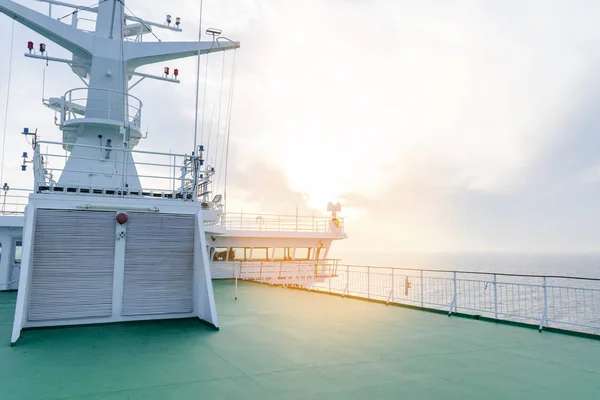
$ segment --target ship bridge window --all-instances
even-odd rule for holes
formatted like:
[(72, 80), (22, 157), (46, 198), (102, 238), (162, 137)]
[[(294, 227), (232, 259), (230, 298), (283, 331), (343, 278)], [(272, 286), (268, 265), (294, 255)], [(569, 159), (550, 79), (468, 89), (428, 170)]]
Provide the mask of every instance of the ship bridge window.
[(296, 260), (308, 260), (310, 256), (310, 249), (308, 248), (297, 248), (295, 249), (294, 258)]
[(267, 248), (254, 248), (253, 247), (252, 252), (251, 260), (260, 261), (258, 260), (263, 261), (267, 260)]
[(226, 261), (227, 257), (227, 253), (228, 249), (226, 248), (213, 248), (212, 251), (212, 260), (215, 261)]
[(284, 260), (285, 258), (285, 250), (287, 249), (281, 248), (274, 248), (273, 250), (273, 254), (272, 259), (275, 260)]
[(22, 254), (22, 240), (21, 242), (20, 240), (15, 242), (15, 246), (14, 263), (17, 264), (21, 264)]
[(249, 249), (243, 248), (231, 248), (229, 251), (228, 261), (242, 261), (247, 259), (246, 255), (249, 254)]

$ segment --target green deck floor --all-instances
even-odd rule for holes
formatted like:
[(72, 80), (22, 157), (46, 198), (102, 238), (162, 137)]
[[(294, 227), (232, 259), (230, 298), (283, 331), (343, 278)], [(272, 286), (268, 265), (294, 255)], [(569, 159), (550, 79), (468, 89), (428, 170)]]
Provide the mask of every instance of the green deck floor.
[(214, 284), (221, 327), (219, 333), (193, 320), (136, 323), (26, 331), (16, 347), (8, 346), (16, 293), (0, 293), (0, 399), (84, 399), (88, 400), (107, 399), (276, 399), (299, 398), (322, 399), (596, 399), (600, 398), (600, 341), (532, 330), (461, 318), (449, 318), (442, 315), (319, 294), (248, 283), (240, 284), (239, 300), (233, 301), (233, 282), (221, 281)]

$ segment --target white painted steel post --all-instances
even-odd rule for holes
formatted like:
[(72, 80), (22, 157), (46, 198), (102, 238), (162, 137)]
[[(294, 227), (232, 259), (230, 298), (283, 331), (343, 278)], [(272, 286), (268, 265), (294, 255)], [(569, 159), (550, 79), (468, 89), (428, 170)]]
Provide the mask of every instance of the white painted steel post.
[(421, 308), (425, 307), (424, 306), (424, 285), (423, 270), (421, 270), (420, 273), (420, 278), (421, 286), (420, 290), (421, 300)]
[(282, 278), (282, 271), (283, 261), (280, 261), (279, 277), (280, 281)]
[[(548, 313), (547, 294), (547, 288), (546, 277), (544, 277), (544, 309), (545, 319), (546, 325), (544, 326), (548, 327), (548, 321), (549, 317)], [(585, 298), (584, 296), (584, 300), (585, 302)]]
[(234, 269), (235, 277), (235, 300), (239, 299), (238, 298), (238, 278), (240, 274), (241, 266), (241, 261), (239, 264), (239, 271), (238, 269), (238, 265), (235, 265)]
[(454, 312), (457, 313), (457, 304), (458, 300), (457, 293), (457, 281), (456, 277), (457, 273), (455, 272), (453, 273), (454, 289)]
[(494, 312), (495, 318), (497, 321), (498, 317), (498, 311), (497, 292), (497, 276), (495, 273), (493, 276), (494, 296)]
[(544, 309), (539, 328), (540, 333), (541, 332), (544, 326), (544, 322), (546, 327), (548, 326), (548, 319), (547, 298), (547, 279), (545, 276), (543, 279), (544, 305)]
[(394, 268), (392, 268), (392, 280), (391, 297), (391, 301), (394, 302), (395, 302), (395, 297), (394, 284), (395, 286), (394, 277)]
[(370, 268), (368, 265), (367, 270), (367, 286), (368, 284), (367, 291), (367, 298), (371, 299), (370, 298)]
[[(331, 271), (328, 271), (328, 289), (330, 294), (331, 292), (331, 281), (333, 277), (333, 273)], [(327, 268), (328, 270), (330, 269), (330, 265), (328, 262), (327, 264)]]
[[(34, 168), (34, 193), (37, 193), (40, 183), (43, 183), (45, 186), (45, 175), (43, 165), (40, 161), (40, 154), (39, 145), (35, 143), (33, 164)], [(39, 175), (44, 176), (44, 182), (39, 182)], [(6, 202), (6, 191), (5, 194), (5, 200)]]
[(349, 286), (349, 266), (347, 266), (346, 269), (346, 285), (343, 293), (343, 297), (346, 293), (347, 294)]

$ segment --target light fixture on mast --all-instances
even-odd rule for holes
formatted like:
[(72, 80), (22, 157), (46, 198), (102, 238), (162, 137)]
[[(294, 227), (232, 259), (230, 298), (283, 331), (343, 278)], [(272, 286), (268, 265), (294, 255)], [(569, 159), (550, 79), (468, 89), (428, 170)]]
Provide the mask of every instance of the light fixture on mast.
[(178, 29), (179, 27), (181, 22), (181, 18), (180, 17), (176, 17), (175, 24)]
[(214, 37), (219, 36), (222, 34), (222, 30), (217, 28), (209, 28), (206, 30), (206, 34), (208, 35), (212, 35), (214, 40)]
[(39, 46), (40, 53), (43, 55), (46, 51), (46, 44), (42, 43), (40, 43)]
[(29, 51), (30, 55), (31, 54), (34, 48), (34, 43), (32, 41), (28, 41), (27, 47)]
[(166, 23), (169, 27), (172, 21), (172, 19), (171, 15), (167, 15), (166, 18)]
[(165, 77), (168, 77), (170, 69), (168, 68), (170, 67), (165, 67), (164, 70)]

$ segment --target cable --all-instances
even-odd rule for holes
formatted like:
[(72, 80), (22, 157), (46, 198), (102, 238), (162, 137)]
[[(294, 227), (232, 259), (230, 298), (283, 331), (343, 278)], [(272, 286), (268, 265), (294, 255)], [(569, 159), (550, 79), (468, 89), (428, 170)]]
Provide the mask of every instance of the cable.
[[(208, 131), (209, 133), (208, 142), (207, 140), (207, 145), (206, 149), (207, 157), (209, 156), (211, 145), (210, 147), (212, 135), (212, 128), (214, 120), (215, 111), (216, 111), (214, 106), (213, 105), (211, 118)], [(217, 139), (218, 141), (218, 136)]]
[[(198, 52), (197, 59), (196, 84), (195, 112), (194, 133), (194, 152), (196, 151), (197, 143), (198, 119), (199, 96), (200, 64), (200, 52)], [(202, 24), (203, 0), (201, 0), (200, 3), (199, 29), (198, 36), (198, 41), (201, 42)]]
[[(197, 148), (198, 117), (199, 95), (200, 64), (200, 50), (197, 56), (196, 86), (195, 111), (194, 131), (193, 150), (193, 154), (196, 154)], [(199, 22), (198, 41), (201, 42), (202, 26), (203, 0), (200, 1)], [(198, 169), (196, 166), (194, 169), (194, 191), (197, 198), (198, 174)]]
[(60, 21), (65, 18), (69, 16), (73, 15), (79, 12), (80, 11), (92, 11), (93, 9), (94, 8), (107, 1), (109, 0), (103, 0), (98, 3), (94, 5), (90, 6), (86, 6), (79, 8), (78, 8), (71, 12), (63, 16), (64, 17), (57, 18), (58, 21)]
[(14, 18), (12, 22), (11, 37), (11, 42), (9, 56), (9, 65), (8, 76), (7, 91), (5, 109), (4, 122), (2, 144), (2, 148), (1, 152), (2, 156), (2, 160), (0, 168), (0, 183), (4, 182), (3, 181), (3, 177), (5, 161), (5, 147), (7, 126), (8, 112), (9, 103), (10, 97), (11, 77), (12, 69), (13, 47), (14, 43), (14, 33), (15, 21)]
[[(225, 130), (227, 131), (228, 128), (227, 121), (229, 118), (231, 107), (233, 85), (235, 62), (235, 52), (234, 57), (232, 65), (232, 70), (230, 82), (228, 102), (226, 116)], [(225, 153), (227, 149), (225, 145), (221, 151), (221, 154), (219, 158), (219, 166), (218, 170), (219, 172), (219, 176), (217, 180), (217, 192), (219, 192), (221, 181), (223, 174), (223, 163), (225, 159)], [(224, 137), (224, 142), (226, 143), (228, 137)]]
[[(162, 41), (151, 29), (144, 21), (135, 15), (132, 10), (127, 7), (122, 0), (116, 0), (118, 1), (122, 4), (127, 11), (132, 14), (132, 16), (136, 19), (160, 42), (162, 42)], [(103, 0), (105, 1), (107, 0)]]
[(204, 143), (203, 136), (204, 138), (204, 127), (205, 123), (204, 118), (205, 118), (206, 98), (207, 86), (208, 64), (210, 53), (208, 53), (206, 57), (205, 71), (204, 84), (203, 98), (202, 101), (203, 105), (202, 110), (201, 125), (200, 130), (201, 144)]
[[(215, 158), (218, 157), (219, 147), (220, 139), (219, 141), (220, 129), (221, 107), (222, 103), (223, 85), (224, 80), (225, 60), (225, 53), (223, 50), (222, 64), (222, 68), (221, 83), (219, 99), (218, 111), (217, 132), (216, 130), (217, 140), (217, 145), (215, 153)], [(210, 142), (210, 137), (209, 140)]]
[[(235, 81), (236, 69), (235, 71), (236, 63), (236, 58), (237, 50), (234, 50), (234, 53), (232, 69), (232, 79), (228, 111), (227, 131), (226, 148), (225, 164), (224, 179), (224, 209), (225, 215), (227, 212), (227, 179), (228, 167), (229, 145), (230, 141), (231, 121), (232, 110), (234, 89)], [(220, 184), (221, 175), (220, 174), (217, 183), (217, 189), (219, 188)], [(222, 158), (221, 162), (224, 160)]]

